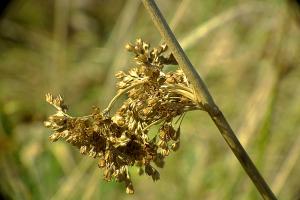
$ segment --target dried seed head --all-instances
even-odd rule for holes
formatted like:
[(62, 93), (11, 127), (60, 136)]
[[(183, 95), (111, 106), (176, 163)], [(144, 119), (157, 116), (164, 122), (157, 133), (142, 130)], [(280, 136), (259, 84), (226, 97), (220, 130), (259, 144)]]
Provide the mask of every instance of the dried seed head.
[(115, 115), (112, 117), (112, 121), (115, 123), (117, 123), (115, 124), (119, 127), (121, 127), (125, 125), (125, 121), (123, 117), (120, 115)]
[(143, 175), (144, 173), (144, 171), (142, 167), (139, 167), (138, 169), (138, 173), (139, 175)]
[(130, 52), (134, 51), (134, 46), (131, 44), (129, 43), (125, 45), (126, 50)]
[(134, 189), (132, 183), (131, 182), (127, 185), (126, 186), (126, 193), (129, 194), (134, 194)]
[(180, 145), (180, 141), (179, 141), (172, 143), (171, 148), (173, 151), (177, 151), (179, 149)]
[(152, 175), (152, 180), (155, 181), (159, 180), (160, 179), (160, 175), (158, 171), (154, 169), (154, 171)]
[(121, 79), (125, 77), (127, 75), (122, 71), (120, 71), (116, 73), (115, 76), (117, 79)]
[[(100, 109), (95, 107), (90, 115), (81, 117), (73, 117), (67, 114), (67, 108), (61, 96), (54, 97), (50, 94), (46, 94), (46, 101), (56, 108), (56, 113), (50, 116), (44, 124), (46, 127), (52, 129), (53, 133), (48, 138), (53, 142), (62, 139), (79, 149), (80, 153), (98, 159), (98, 167), (103, 169), (103, 176), (105, 180), (109, 181), (113, 180), (125, 183), (126, 189), (126, 193), (133, 195), (134, 191), (128, 167), (136, 165), (139, 169), (139, 175), (144, 173), (152, 177), (153, 181), (159, 180), (159, 172), (150, 164), (154, 163), (158, 167), (163, 168), (165, 161), (165, 157), (171, 153), (171, 150), (175, 151), (179, 148), (180, 140), (180, 126), (176, 131), (174, 128), (174, 119), (179, 116), (190, 110), (198, 109), (201, 105), (193, 99), (196, 99), (190, 84), (182, 70), (170, 71), (168, 72), (164, 71), (164, 65), (177, 64), (172, 54), (165, 56), (167, 49), (167, 45), (163, 44), (155, 48), (150, 48), (150, 44), (146, 43), (141, 39), (137, 39), (134, 44), (127, 44), (126, 49), (134, 54), (134, 58), (136, 66), (127, 71), (120, 71), (116, 73), (118, 93), (112, 100), (107, 108), (101, 112)], [(126, 99), (122, 103), (115, 113), (111, 113), (111, 108), (121, 95), (126, 95)], [(155, 125), (159, 125), (159, 134), (153, 138), (148, 135), (150, 128)]]
[(100, 168), (101, 168), (105, 167), (106, 163), (105, 164), (105, 159), (101, 158), (100, 158), (98, 162), (99, 169)]

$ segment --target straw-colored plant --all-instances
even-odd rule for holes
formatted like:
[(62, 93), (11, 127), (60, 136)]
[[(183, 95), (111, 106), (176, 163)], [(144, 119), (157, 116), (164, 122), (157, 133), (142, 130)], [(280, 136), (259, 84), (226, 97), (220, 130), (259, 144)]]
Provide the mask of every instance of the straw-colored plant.
[[(167, 57), (163, 55), (168, 49), (165, 43), (156, 48), (151, 49), (149, 44), (138, 38), (135, 44), (127, 44), (126, 49), (135, 54), (134, 59), (137, 65), (127, 72), (121, 71), (116, 74), (118, 81), (116, 85), (118, 90), (116, 96), (112, 99), (107, 108), (102, 111), (98, 108), (94, 108), (91, 115), (80, 117), (73, 117), (67, 114), (67, 108), (61, 96), (54, 97), (50, 94), (46, 94), (46, 100), (57, 109), (57, 112), (48, 119), (45, 123), (46, 127), (51, 128), (54, 132), (50, 137), (50, 141), (54, 142), (61, 138), (80, 149), (80, 153), (98, 159), (98, 166), (104, 169), (104, 179), (109, 181), (115, 179), (116, 181), (125, 182), (127, 193), (133, 193), (133, 188), (128, 169), (129, 166), (138, 166), (140, 174), (146, 173), (155, 181), (159, 179), (159, 173), (153, 166), (154, 163), (157, 167), (163, 167), (165, 157), (169, 155), (171, 151), (175, 151), (179, 148), (180, 140), (180, 123), (176, 129), (173, 124), (183, 119), (185, 112), (193, 110), (201, 110), (202, 106), (198, 104), (195, 96), (194, 91), (185, 75), (180, 68), (175, 71), (165, 72), (164, 66), (170, 64), (177, 64), (172, 54)], [(128, 96), (122, 103), (116, 113), (112, 114), (111, 110), (115, 102), (124, 95)], [(148, 133), (150, 128), (159, 123), (159, 129), (158, 134), (151, 138)]]

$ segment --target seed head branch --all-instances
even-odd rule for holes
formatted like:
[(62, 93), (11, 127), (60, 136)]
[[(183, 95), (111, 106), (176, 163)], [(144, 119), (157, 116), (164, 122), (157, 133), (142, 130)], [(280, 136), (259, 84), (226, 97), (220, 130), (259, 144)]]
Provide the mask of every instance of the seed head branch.
[[(165, 72), (164, 65), (177, 64), (172, 55), (166, 56), (168, 47), (164, 44), (152, 49), (149, 44), (138, 38), (134, 44), (129, 44), (125, 47), (128, 51), (133, 53), (136, 66), (127, 71), (121, 71), (116, 73), (117, 83), (116, 82), (117, 94), (110, 102), (106, 109), (102, 111), (98, 108), (94, 108), (91, 114), (83, 117), (72, 117), (67, 114), (67, 108), (61, 96), (54, 97), (50, 94), (46, 94), (46, 99), (57, 111), (55, 114), (51, 115), (44, 124), (53, 131), (49, 138), (52, 142), (62, 139), (78, 148), (81, 154), (97, 159), (99, 168), (103, 169), (103, 178), (108, 181), (114, 180), (125, 184), (127, 193), (132, 194), (134, 191), (133, 184), (128, 169), (131, 166), (138, 166), (140, 174), (145, 173), (155, 181), (160, 178), (158, 170), (154, 166), (162, 169), (166, 157), (173, 151), (178, 150), (180, 143), (180, 124), (175, 127), (174, 119), (181, 115), (183, 119), (184, 114), (189, 111), (203, 109), (199, 104), (190, 83), (182, 70), (178, 69), (174, 71)], [(126, 96), (125, 101), (122, 97), (122, 103), (115, 113), (111, 113), (111, 108), (115, 106), (115, 102), (122, 96)], [(149, 132), (154, 125), (159, 125), (159, 130), (156, 136), (152, 138), (148, 135)]]

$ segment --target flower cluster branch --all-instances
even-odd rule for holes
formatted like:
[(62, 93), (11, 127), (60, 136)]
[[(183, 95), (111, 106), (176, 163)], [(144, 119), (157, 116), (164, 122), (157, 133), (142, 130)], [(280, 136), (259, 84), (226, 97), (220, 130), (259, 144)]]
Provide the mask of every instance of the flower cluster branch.
[[(127, 72), (123, 71), (116, 73), (117, 83), (116, 82), (117, 94), (103, 111), (95, 107), (90, 115), (81, 117), (73, 117), (67, 114), (67, 108), (61, 96), (54, 97), (50, 94), (46, 94), (46, 101), (55, 107), (57, 111), (54, 115), (51, 115), (45, 123), (45, 126), (52, 129), (53, 133), (49, 137), (52, 142), (62, 139), (71, 144), (79, 149), (81, 154), (87, 155), (98, 160), (98, 166), (103, 169), (103, 175), (105, 180), (109, 181), (113, 180), (125, 183), (127, 193), (132, 194), (134, 190), (128, 167), (136, 165), (139, 169), (139, 174), (146, 174), (152, 177), (153, 181), (159, 180), (160, 176), (157, 167), (162, 169), (166, 157), (173, 151), (178, 150), (180, 143), (180, 124), (175, 124), (182, 119), (187, 111), (198, 110), (203, 109), (196, 97), (192, 87), (182, 70), (178, 68), (174, 71), (166, 71), (165, 65), (178, 65), (172, 54), (166, 56), (168, 47), (164, 44), (152, 49), (149, 44), (138, 38), (135, 43), (126, 45), (126, 49), (133, 54), (136, 66), (131, 68)], [(159, 125), (158, 133), (151, 138), (149, 133), (154, 125)], [(112, 108), (118, 105), (116, 101), (120, 99), (122, 103), (115, 113), (112, 113)], [(121, 99), (124, 95), (126, 100)]]

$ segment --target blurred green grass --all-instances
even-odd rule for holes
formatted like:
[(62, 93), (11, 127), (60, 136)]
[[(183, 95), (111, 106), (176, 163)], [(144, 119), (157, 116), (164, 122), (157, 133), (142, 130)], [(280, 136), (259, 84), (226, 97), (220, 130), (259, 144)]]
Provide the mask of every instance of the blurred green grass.
[[(60, 0), (52, 1), (22, 0), (13, 2), (0, 22), (0, 170), (1, 176), (0, 187), (1, 197), (11, 199), (192, 199), (260, 199), (258, 193), (226, 145), (206, 113), (193, 112), (188, 114), (183, 122), (181, 149), (167, 158), (166, 166), (161, 171), (161, 180), (154, 184), (150, 177), (139, 177), (134, 167), (132, 171), (136, 193), (133, 197), (125, 194), (123, 185), (112, 182), (108, 183), (104, 181), (95, 161), (89, 158), (82, 157), (76, 149), (62, 142), (52, 144), (48, 142), (49, 131), (43, 127), (42, 123), (53, 110), (44, 102), (44, 94), (50, 92), (63, 95), (70, 106), (70, 112), (75, 115), (86, 115), (94, 104), (103, 108), (114, 93), (114, 73), (119, 70), (128, 68), (133, 64), (130, 56), (123, 48), (126, 43), (140, 37), (154, 45), (162, 41), (140, 2), (135, 0), (121, 1), (76, 1)], [(218, 0), (212, 1), (172, 0), (159, 0), (158, 4), (180, 40), (192, 62), (206, 82), (213, 95), (251, 156), (279, 199), (300, 199), (300, 155), (300, 109), (299, 105), (300, 95), (300, 42), (299, 38), (300, 28), (291, 15), (291, 11), (284, 1), (274, 0), (258, 1)]]

